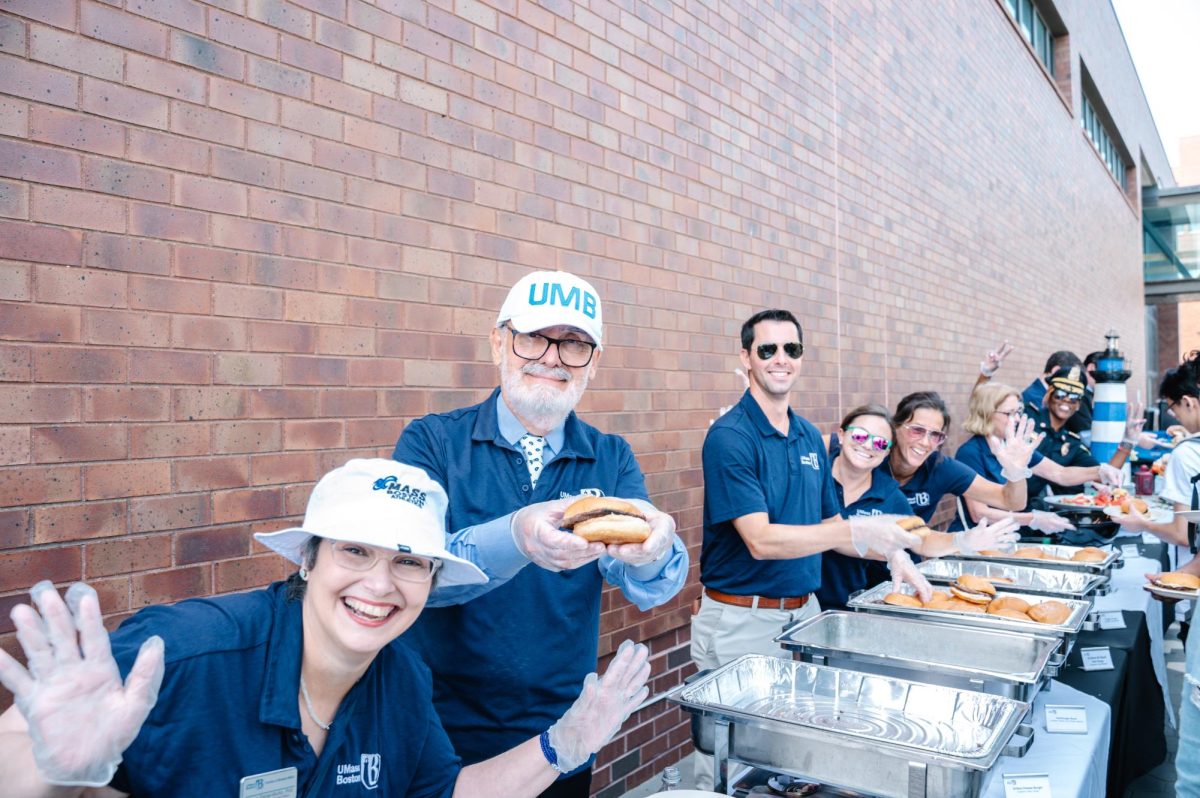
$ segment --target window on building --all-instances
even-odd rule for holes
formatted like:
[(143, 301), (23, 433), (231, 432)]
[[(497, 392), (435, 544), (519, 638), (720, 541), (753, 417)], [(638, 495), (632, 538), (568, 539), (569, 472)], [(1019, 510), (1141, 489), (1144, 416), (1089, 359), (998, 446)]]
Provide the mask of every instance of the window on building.
[(1082, 98), (1081, 125), (1110, 171), (1123, 190), (1128, 190), (1126, 174), (1127, 168), (1115, 138), (1097, 112), (1095, 102), (1085, 93)]
[(1033, 48), (1037, 56), (1051, 75), (1055, 75), (1053, 44), (1054, 36), (1043, 14), (1032, 0), (1005, 0), (1005, 7), (1017, 23), (1020, 31)]

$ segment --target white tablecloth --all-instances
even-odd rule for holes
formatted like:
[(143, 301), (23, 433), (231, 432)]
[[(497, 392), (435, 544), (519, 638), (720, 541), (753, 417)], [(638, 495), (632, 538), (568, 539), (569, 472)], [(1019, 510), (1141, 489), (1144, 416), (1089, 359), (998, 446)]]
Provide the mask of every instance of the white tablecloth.
[[(1031, 715), (1035, 733), (1034, 742), (1023, 757), (1001, 757), (988, 774), (982, 794), (986, 798), (1005, 798), (1003, 779), (1005, 774), (1048, 773), (1054, 798), (1104, 798), (1106, 788), (1111, 716), (1110, 708), (1103, 701), (1053, 680), (1049, 689), (1039, 693), (1035, 700)], [(1046, 703), (1081, 706), (1086, 708), (1088, 732), (1084, 734), (1048, 733), (1045, 727), (1045, 708)]]

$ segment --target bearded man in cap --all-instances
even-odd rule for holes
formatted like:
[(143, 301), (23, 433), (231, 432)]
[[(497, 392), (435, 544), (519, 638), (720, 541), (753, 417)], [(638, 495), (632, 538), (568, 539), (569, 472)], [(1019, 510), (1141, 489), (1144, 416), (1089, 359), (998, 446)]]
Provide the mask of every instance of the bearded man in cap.
[[(588, 282), (566, 272), (535, 272), (520, 279), (511, 289), (489, 334), (492, 359), (499, 370), (499, 386), (480, 404), (418, 419), (404, 428), (393, 458), (422, 468), (448, 492), (449, 550), (479, 566), (491, 579), (485, 587), (451, 588), (434, 593), (428, 608), (406, 636), (433, 671), (435, 704), (455, 749), (467, 764), (485, 760), (539, 734), (547, 766), (559, 770), (557, 755), (544, 733), (573, 701), (597, 660), (601, 588), (606, 581), (644, 612), (676, 595), (687, 577), (688, 557), (671, 517), (650, 505), (643, 476), (626, 440), (583, 423), (573, 411), (598, 367), (602, 350), (602, 309), (599, 295)], [(652, 533), (642, 544), (594, 544), (557, 528), (566, 506), (582, 495), (619, 497), (636, 503), (648, 519)], [(561, 776), (542, 798), (587, 798), (591, 781), (590, 762)]]

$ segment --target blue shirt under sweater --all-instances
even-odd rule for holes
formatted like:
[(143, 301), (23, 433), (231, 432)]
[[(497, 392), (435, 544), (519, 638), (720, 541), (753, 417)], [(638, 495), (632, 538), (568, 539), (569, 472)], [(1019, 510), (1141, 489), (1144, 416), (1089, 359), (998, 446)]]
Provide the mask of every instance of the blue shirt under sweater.
[[(822, 567), (821, 586), (817, 594), (821, 609), (844, 609), (851, 593), (870, 587), (879, 581), (877, 569), (871, 567), (876, 561), (847, 556), (833, 550), (822, 553)], [(876, 468), (872, 473), (871, 483), (867, 491), (857, 500), (847, 507), (844, 502), (844, 493), (841, 484), (833, 480), (842, 518), (887, 514), (910, 515), (911, 511), (906, 497), (900, 492), (898, 483), (882, 469)]]
[(303, 633), (300, 601), (286, 601), (282, 582), (263, 590), (144, 609), (123, 623), (110, 640), (123, 677), (128, 674), (141, 644), (153, 634), (164, 638), (165, 674), (156, 704), (134, 742), (127, 750), (110, 786), (136, 797), (206, 798), (238, 795), (240, 779), (288, 767), (297, 767), (299, 798), (352, 798), (366, 794), (431, 798), (451, 796), (460, 766), (433, 708), (430, 672), (399, 639), (383, 649), (341, 703), (318, 758), (301, 729), (298, 700)]
[[(960, 446), (954, 457), (957, 461), (969, 467), (978, 474), (988, 480), (1002, 485), (1007, 481), (1002, 474), (1003, 467), (991, 449), (985, 436), (974, 435)], [(1040, 452), (1034, 451), (1029, 463), (1030, 469), (1046, 459)], [(948, 531), (959, 531), (965, 528), (957, 516)], [(975, 524), (979, 520), (971, 516), (970, 520)]]
[[(521, 561), (513, 576), (501, 573), (495, 589), (457, 605), (427, 608), (405, 637), (433, 670), (435, 703), (456, 751), (468, 765), (504, 752), (549, 728), (578, 697), (585, 677), (597, 667), (601, 590), (605, 582), (615, 585), (643, 611), (669, 600), (683, 586), (689, 565), (686, 550), (677, 537), (672, 552), (658, 563), (635, 568), (608, 557), (571, 571), (553, 572)], [(509, 567), (489, 562), (489, 558), (511, 559), (514, 547), (506, 516), (529, 504), (585, 494), (647, 499), (643, 475), (627, 442), (617, 435), (605, 434), (569, 414), (562, 429), (561, 447), (547, 460), (534, 488), (522, 454), (501, 429), (498, 388), (481, 404), (415, 420), (404, 429), (393, 455), (396, 460), (420, 467), (445, 488), (449, 497), (447, 525), (452, 531), (451, 552), (471, 558), (490, 576)]]
[(773, 427), (748, 390), (732, 409), (713, 423), (704, 441), (702, 455), (705, 488), (700, 581), (706, 586), (729, 594), (780, 597), (804, 596), (819, 589), (821, 576), (820, 555), (780, 560), (755, 560), (731, 521), (742, 516), (763, 511), (772, 524), (813, 525), (838, 514), (839, 505), (822, 436), (814, 426), (788, 409), (789, 433), (785, 436)]

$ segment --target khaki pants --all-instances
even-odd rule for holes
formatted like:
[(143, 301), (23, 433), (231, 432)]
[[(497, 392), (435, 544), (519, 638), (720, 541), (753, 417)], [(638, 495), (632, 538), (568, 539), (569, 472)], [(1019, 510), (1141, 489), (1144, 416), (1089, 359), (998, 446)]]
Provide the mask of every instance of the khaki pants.
[[(787, 610), (739, 607), (720, 603), (703, 594), (700, 610), (691, 620), (691, 658), (700, 670), (715, 669), (745, 654), (753, 653), (791, 659), (791, 654), (773, 641), (785, 628), (819, 613), (820, 608), (814, 595), (803, 608)], [(695, 760), (695, 785), (697, 789), (712, 790), (714, 786), (713, 775), (714, 759), (698, 751)]]

